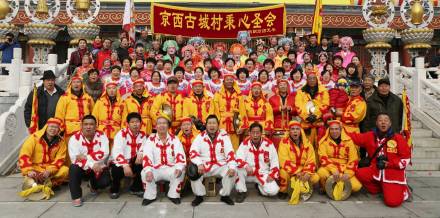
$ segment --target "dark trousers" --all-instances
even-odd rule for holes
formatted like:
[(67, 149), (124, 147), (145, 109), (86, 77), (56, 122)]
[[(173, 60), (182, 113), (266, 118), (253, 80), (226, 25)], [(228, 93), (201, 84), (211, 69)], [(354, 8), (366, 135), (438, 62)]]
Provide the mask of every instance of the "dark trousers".
[(90, 181), (90, 185), (92, 189), (103, 189), (107, 187), (110, 183), (110, 176), (108, 170), (104, 170), (99, 176), (98, 179), (96, 176), (93, 170), (87, 170), (87, 171), (81, 168), (77, 165), (75, 164), (71, 164), (69, 170), (69, 186), (71, 194), (71, 198), (73, 199), (77, 199), (82, 197), (82, 190), (81, 186), (82, 180), (88, 178)]
[[(119, 193), (121, 180), (125, 177), (123, 167), (121, 166), (119, 167), (113, 164), (109, 167), (111, 168), (112, 180), (112, 184), (110, 190), (111, 193)], [(130, 166), (132, 170), (134, 175), (133, 182), (130, 188), (130, 191), (136, 192), (143, 191), (142, 181), (141, 178), (142, 165), (135, 164), (134, 160), (130, 162)]]

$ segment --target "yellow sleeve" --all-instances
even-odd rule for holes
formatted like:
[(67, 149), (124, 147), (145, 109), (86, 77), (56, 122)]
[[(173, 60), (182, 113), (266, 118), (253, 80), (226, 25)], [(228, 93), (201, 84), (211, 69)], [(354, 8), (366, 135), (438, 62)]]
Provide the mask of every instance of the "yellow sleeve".
[(124, 100), (123, 103), (123, 107), (121, 119), (121, 128), (123, 128), (127, 127), (127, 123), (125, 121), (128, 115), (128, 106), (127, 101)]
[(306, 120), (309, 115), (309, 113), (306, 109), (305, 107), (306, 103), (304, 99), (305, 95), (302, 90), (299, 90), (295, 98), (295, 105), (300, 118), (303, 120)]
[(344, 172), (345, 173), (351, 176), (353, 176), (355, 175), (355, 171), (359, 160), (358, 152), (353, 142), (351, 140), (350, 143), (348, 143), (349, 148), (348, 161), (345, 169)]
[(246, 101), (244, 97), (240, 97), (239, 106), (239, 113), (241, 122), (240, 128), (243, 129), (248, 128), (249, 124), (248, 125), (248, 120), (246, 110)]
[(159, 111), (161, 106), (163, 102), (163, 96), (161, 95), (157, 95), (154, 100), (152, 105), (150, 109), (150, 116), (152, 120), (154, 126), (156, 125), (156, 121), (158, 116), (159, 116)]
[(265, 102), (266, 106), (266, 109), (265, 114), (266, 112), (265, 125), (265, 130), (269, 130), (269, 131), (273, 130), (274, 119), (273, 115), (273, 111), (271, 106), (268, 101)]
[(321, 166), (324, 167), (332, 173), (338, 170), (338, 168), (328, 156), (327, 151), (327, 142), (328, 141), (324, 140), (319, 143), (318, 152), (318, 154)]
[(65, 123), (66, 110), (67, 102), (67, 96), (61, 96), (57, 104), (55, 113), (55, 117), (61, 120), (63, 122), (61, 123)]
[[(215, 101), (211, 98), (210, 97), (208, 101), (209, 101), (211, 106), (210, 107), (208, 110), (208, 115), (206, 116), (212, 115), (210, 114), (215, 114), (215, 106), (213, 106), (214, 102)], [(219, 118), (220, 118), (220, 116), (216, 116)], [(205, 122), (204, 120), (203, 122)]]
[(59, 145), (60, 147), (55, 156), (55, 157), (50, 166), (47, 167), (47, 169), (53, 176), (64, 164), (67, 153), (67, 146), (65, 141), (63, 140), (62, 139)]
[(321, 118), (322, 114), (326, 113), (329, 107), (329, 94), (327, 90), (324, 90), (322, 93), (322, 97), (321, 101), (319, 105), (319, 114), (320, 112), (319, 116), (318, 115), (318, 114), (316, 115)]
[[(357, 124), (359, 123), (365, 118), (366, 114), (367, 107), (365, 101), (355, 101), (354, 100), (353, 105), (349, 105), (346, 109), (346, 110), (342, 116), (342, 122), (346, 123), (347, 124)], [(353, 107), (354, 111), (351, 111)]]
[(212, 101), (213, 105), (213, 114), (215, 114), (220, 120), (221, 115), (220, 117), (220, 101), (219, 103), (220, 94), (218, 93), (217, 92), (214, 96)]
[(27, 175), (32, 169), (33, 164), (32, 161), (33, 154), (35, 147), (36, 140), (34, 140), (34, 135), (30, 135), (25, 141), (22, 146), (20, 150), (18, 163), (21, 170), (23, 176)]
[(99, 126), (99, 121), (100, 121), (99, 117), (101, 116), (99, 116), (101, 105), (101, 100), (98, 99), (98, 100), (93, 108), (92, 115), (97, 119), (98, 123)]
[(314, 147), (310, 145), (309, 147), (308, 145), (308, 150), (306, 155), (307, 155), (306, 161), (304, 164), (303, 172), (307, 172), (307, 173), (311, 174), (315, 173), (316, 169), (316, 157)]
[(280, 167), (280, 169), (282, 169), (291, 174), (292, 173), (294, 173), (292, 168), (291, 162), (289, 156), (289, 147), (286, 143), (282, 142), (281, 141), (278, 150), (278, 155)]
[(182, 112), (183, 108), (183, 100), (184, 100), (182, 96), (179, 95), (179, 97), (176, 97), (176, 101), (178, 101), (177, 105), (176, 103), (175, 114), (175, 119), (176, 121), (180, 121), (180, 120), (183, 116)]

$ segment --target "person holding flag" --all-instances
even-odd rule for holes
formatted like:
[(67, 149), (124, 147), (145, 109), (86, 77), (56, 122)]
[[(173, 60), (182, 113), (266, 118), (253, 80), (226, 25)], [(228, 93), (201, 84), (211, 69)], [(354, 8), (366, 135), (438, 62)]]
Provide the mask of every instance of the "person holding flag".
[(61, 96), (64, 95), (64, 90), (55, 84), (56, 77), (52, 70), (44, 71), (42, 79), (43, 84), (37, 88), (35, 84), (33, 91), (29, 94), (25, 104), (24, 115), (25, 124), (29, 129), (29, 133), (31, 134), (43, 128), (49, 118), (54, 117), (55, 113), (56, 106)]

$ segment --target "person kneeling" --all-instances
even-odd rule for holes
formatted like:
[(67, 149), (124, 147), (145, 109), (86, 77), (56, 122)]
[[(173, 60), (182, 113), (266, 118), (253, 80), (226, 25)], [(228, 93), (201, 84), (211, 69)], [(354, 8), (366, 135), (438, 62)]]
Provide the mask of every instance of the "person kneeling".
[(141, 173), (145, 189), (144, 198), (141, 205), (145, 206), (150, 204), (156, 200), (157, 194), (157, 187), (156, 182), (163, 181), (170, 181), (168, 195), (168, 198), (175, 204), (181, 204), (180, 195), (180, 191), (183, 184), (184, 177), (184, 171), (186, 164), (185, 152), (181, 143), (176, 136), (170, 134), (169, 129), (171, 120), (166, 115), (162, 115), (157, 118), (156, 127), (157, 133), (149, 137), (143, 149), (143, 169)]
[(121, 181), (124, 177), (128, 177), (133, 178), (133, 182), (130, 188), (130, 192), (134, 195), (141, 197), (144, 193), (143, 189), (141, 176), (140, 174), (142, 170), (142, 159), (143, 157), (141, 149), (146, 142), (147, 136), (140, 130), (142, 122), (141, 117), (138, 113), (134, 112), (128, 114), (127, 119), (128, 127), (121, 130), (115, 135), (112, 151), (113, 164), (111, 165), (112, 181), (112, 185), (110, 189), (110, 196), (113, 200), (119, 198), (119, 193)]
[(361, 147), (366, 149), (371, 162), (369, 166), (365, 166), (356, 170), (356, 176), (368, 191), (373, 194), (383, 193), (383, 199), (385, 204), (390, 207), (399, 207), (405, 200), (410, 201), (412, 200), (411, 192), (407, 184), (406, 175), (406, 168), (410, 162), (411, 152), (406, 140), (401, 134), (393, 133), (391, 126), (391, 120), (388, 114), (383, 112), (378, 114), (376, 121), (376, 127), (371, 131), (361, 134), (350, 134), (354, 142)]
[[(68, 168), (64, 164), (67, 151), (67, 147), (65, 142), (61, 136), (59, 135), (62, 124), (60, 120), (55, 118), (50, 118), (42, 129), (34, 133), (27, 138), (21, 148), (19, 156), (19, 164), (22, 174), (25, 178), (25, 181), (29, 180), (32, 186), (35, 182), (38, 185), (48, 186), (48, 181), (50, 181), (50, 187), (61, 185), (61, 183), (66, 181), (68, 173)], [(24, 197), (27, 197), (36, 191), (24, 190), (19, 194)], [(51, 191), (44, 193), (43, 197), (48, 200), (53, 193)], [(49, 153), (45, 151), (50, 151)]]
[[(331, 198), (335, 200), (344, 200), (349, 197), (348, 193), (360, 191), (362, 185), (358, 179), (354, 176), (359, 158), (357, 149), (354, 143), (342, 127), (342, 123), (338, 120), (328, 121), (329, 127), (324, 137), (320, 140), (319, 144), (318, 153), (321, 167), (318, 170), (322, 191), (326, 191)], [(328, 180), (331, 176), (336, 185), (333, 190), (327, 190), (326, 187)], [(341, 183), (349, 182), (351, 186), (351, 190), (343, 189)]]
[(192, 144), (190, 151), (191, 163), (188, 168), (188, 176), (191, 181), (191, 185), (193, 192), (196, 196), (192, 202), (192, 206), (197, 206), (204, 201), (203, 196), (206, 196), (206, 190), (202, 182), (204, 178), (213, 176), (222, 178), (222, 188), (219, 193), (222, 201), (229, 205), (234, 205), (233, 201), (229, 196), (235, 183), (237, 165), (235, 161), (235, 155), (231, 141), (225, 130), (219, 130), (219, 119), (214, 115), (209, 115), (206, 120), (206, 130), (198, 135)]
[(289, 129), (289, 134), (282, 139), (279, 146), (278, 152), (280, 164), (280, 188), (279, 199), (286, 199), (288, 196), (288, 189), (289, 179), (291, 184), (302, 183), (299, 185), (306, 186), (308, 183), (309, 191), (301, 193), (299, 190), (293, 192), (292, 197), (291, 204), (295, 204), (299, 202), (299, 198), (302, 194), (309, 197), (302, 199), (306, 200), (310, 197), (313, 189), (313, 185), (319, 181), (319, 177), (316, 173), (316, 155), (313, 146), (309, 141), (301, 126), (301, 123), (297, 121), (290, 121), (288, 125)]
[(237, 193), (236, 202), (241, 203), (245, 200), (247, 191), (246, 182), (255, 182), (260, 194), (264, 196), (273, 196), (277, 194), (279, 190), (276, 180), (279, 176), (279, 165), (277, 152), (273, 143), (268, 139), (262, 136), (263, 127), (257, 122), (251, 124), (250, 129), (249, 127), (250, 136), (242, 142), (237, 151), (236, 157), (236, 161), (238, 165), (238, 178), (236, 181), (236, 187)]
[(69, 169), (69, 186), (71, 194), (73, 206), (77, 207), (82, 206), (82, 193), (81, 182), (87, 175), (89, 178), (90, 191), (93, 195), (97, 195), (97, 189), (105, 189), (110, 183), (110, 175), (106, 163), (109, 153), (109, 141), (105, 134), (96, 130), (97, 126), (96, 118), (90, 114), (83, 117), (81, 125), (81, 130), (75, 133), (69, 140), (68, 149), (69, 155), (72, 163)]

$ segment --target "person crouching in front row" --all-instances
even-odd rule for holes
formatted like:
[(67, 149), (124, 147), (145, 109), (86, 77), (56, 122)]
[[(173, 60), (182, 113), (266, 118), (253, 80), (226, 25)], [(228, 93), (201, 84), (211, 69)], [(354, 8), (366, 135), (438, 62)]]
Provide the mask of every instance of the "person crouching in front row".
[(205, 200), (202, 197), (206, 195), (206, 190), (203, 184), (202, 185), (203, 178), (215, 176), (216, 177), (222, 178), (222, 188), (219, 193), (222, 201), (229, 205), (234, 205), (234, 203), (230, 196), (231, 191), (235, 183), (237, 165), (235, 161), (235, 155), (231, 141), (225, 130), (219, 130), (219, 121), (216, 115), (209, 115), (206, 120), (206, 130), (198, 135), (192, 144), (190, 151), (191, 161), (188, 167), (188, 177), (190, 178), (192, 190), (196, 197), (192, 202), (192, 206), (197, 206)]
[(143, 198), (142, 205), (145, 206), (150, 204), (156, 200), (157, 194), (157, 187), (156, 182), (162, 181), (166, 181), (170, 182), (167, 197), (175, 204), (181, 204), (180, 195), (181, 188), (185, 177), (186, 156), (182, 145), (177, 137), (169, 133), (169, 131), (171, 120), (168, 116), (162, 114), (157, 118), (156, 127), (157, 133), (150, 136), (143, 148), (143, 169), (141, 173), (143, 183), (144, 183), (145, 192)]
[(86, 177), (89, 177), (90, 192), (95, 196), (97, 193), (97, 189), (105, 189), (110, 183), (110, 175), (107, 166), (107, 161), (109, 153), (109, 141), (104, 133), (96, 130), (97, 126), (96, 118), (92, 115), (87, 115), (83, 117), (81, 124), (81, 130), (73, 134), (68, 143), (68, 152), (72, 163), (69, 169), (69, 186), (71, 194), (73, 206), (78, 207), (82, 206), (82, 197), (83, 195), (81, 185), (82, 180)]
[(236, 187), (237, 193), (236, 202), (241, 203), (245, 200), (247, 188), (246, 187), (246, 182), (255, 182), (259, 193), (264, 196), (273, 196), (277, 194), (279, 190), (276, 180), (279, 178), (279, 164), (277, 152), (273, 143), (268, 139), (262, 136), (263, 128), (261, 124), (256, 122), (251, 124), (249, 130), (250, 136), (242, 142), (237, 151), (236, 159), (238, 166), (238, 178), (236, 181)]
[(141, 116), (138, 113), (134, 112), (127, 115), (127, 119), (128, 127), (121, 130), (115, 135), (113, 148), (111, 153), (113, 162), (110, 166), (112, 175), (112, 185), (110, 189), (110, 198), (115, 199), (119, 198), (120, 192), (120, 186), (121, 180), (125, 177), (130, 177), (134, 179), (130, 189), (131, 194), (142, 197), (144, 192), (143, 189), (141, 177), (142, 165), (142, 160), (143, 156), (141, 148), (145, 145), (147, 137), (144, 132), (140, 131), (142, 120)]

